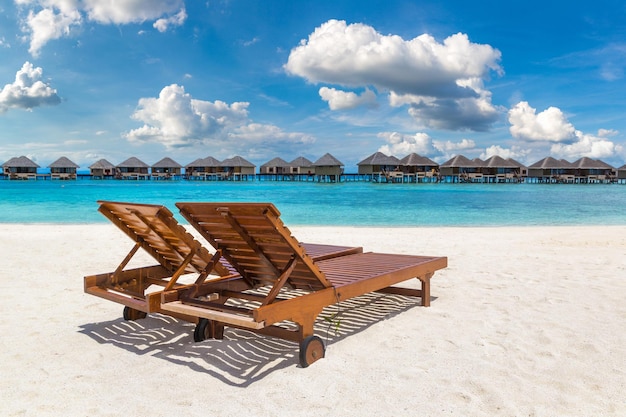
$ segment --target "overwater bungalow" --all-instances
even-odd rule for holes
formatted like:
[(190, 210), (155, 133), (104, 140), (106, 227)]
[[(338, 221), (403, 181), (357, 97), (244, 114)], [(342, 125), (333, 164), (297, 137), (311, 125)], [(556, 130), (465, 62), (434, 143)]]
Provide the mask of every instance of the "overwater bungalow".
[(617, 181), (621, 183), (624, 182), (626, 182), (626, 164), (618, 168), (617, 169)]
[(100, 179), (113, 178), (115, 167), (112, 163), (105, 159), (101, 159), (89, 166), (91, 178), (94, 179)]
[(565, 159), (558, 160), (563, 164), (563, 173), (558, 179), (559, 182), (572, 183), (576, 182), (576, 167), (572, 163)]
[(185, 166), (185, 173), (187, 178), (190, 179), (190, 177), (194, 175), (201, 167), (202, 169), (202, 162), (204, 158), (197, 158), (197, 159), (191, 162)]
[(343, 173), (344, 164), (332, 155), (329, 153), (327, 153), (321, 157), (313, 163), (315, 170), (315, 176), (317, 181), (326, 182), (339, 182)]
[(40, 166), (24, 155), (19, 157), (14, 157), (5, 162), (2, 166), (4, 175), (10, 180), (17, 179), (27, 180), (29, 179), (37, 179), (37, 170)]
[(364, 176), (370, 180), (380, 182), (403, 182), (403, 173), (400, 167), (400, 160), (394, 156), (388, 156), (381, 152), (376, 152), (358, 163), (357, 162), (359, 176)]
[(483, 176), (480, 165), (473, 161), (462, 155), (458, 155), (439, 165), (440, 174), (446, 181), (457, 182), (483, 182)]
[(182, 176), (182, 165), (181, 165), (169, 157), (165, 157), (151, 166), (151, 175), (152, 179), (160, 180), (163, 179), (180, 179)]
[(519, 173), (522, 179), (527, 177), (528, 175), (528, 167), (525, 165), (512, 158), (506, 158), (506, 162), (507, 161), (511, 162), (514, 165), (519, 167)]
[(291, 173), (290, 170), (291, 166), (288, 162), (279, 157), (276, 157), (260, 166), (260, 174), (287, 174)]
[(221, 162), (212, 156), (208, 156), (205, 158), (200, 158), (187, 165), (185, 169), (187, 179), (196, 180), (198, 179), (203, 180), (211, 179), (216, 180), (221, 176)]
[(575, 169), (576, 182), (581, 183), (597, 183), (612, 182), (615, 178), (615, 168), (603, 161), (594, 159), (587, 157), (583, 157), (572, 163), (572, 164)]
[(150, 179), (149, 168), (147, 164), (135, 157), (131, 157), (123, 162), (116, 166), (116, 178), (121, 179)]
[(77, 177), (77, 169), (80, 166), (65, 157), (61, 157), (55, 161), (48, 166), (50, 169), (50, 179), (71, 180), (75, 180)]
[(255, 178), (255, 170), (256, 166), (242, 157), (240, 156), (236, 156), (225, 160), (220, 163), (222, 171), (222, 179), (233, 180), (246, 180)]
[(420, 155), (416, 153), (411, 153), (400, 160), (401, 169), (410, 182), (414, 180), (418, 182), (431, 181), (436, 181), (439, 173), (439, 164), (426, 157)]
[(304, 157), (300, 156), (290, 162), (289, 164), (291, 168), (291, 174), (303, 174), (311, 176), (315, 173), (315, 167), (313, 166), (313, 162), (308, 159)]
[(575, 178), (573, 170), (572, 164), (565, 160), (557, 160), (552, 157), (546, 157), (532, 164), (528, 168), (528, 177), (531, 181), (540, 182), (546, 182), (550, 183), (557, 182), (574, 182)]
[(511, 159), (505, 159), (497, 155), (495, 155), (485, 160), (482, 164), (481, 169), (485, 182), (522, 182), (522, 171), (523, 165)]

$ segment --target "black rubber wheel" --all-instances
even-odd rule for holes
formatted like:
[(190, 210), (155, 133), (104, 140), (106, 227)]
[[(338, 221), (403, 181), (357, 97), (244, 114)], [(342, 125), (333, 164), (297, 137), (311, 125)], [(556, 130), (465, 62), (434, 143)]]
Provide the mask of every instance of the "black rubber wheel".
[(205, 318), (200, 318), (195, 328), (194, 333), (194, 342), (201, 342), (207, 339), (211, 338), (211, 328), (209, 320)]
[(223, 339), (224, 329), (224, 325), (218, 322), (204, 318), (200, 318), (195, 328), (194, 333), (194, 342), (201, 342), (208, 339)]
[(203, 318), (200, 318), (193, 333), (193, 338), (194, 342), (201, 342), (208, 339), (224, 339), (224, 324), (215, 321)]
[(300, 345), (299, 359), (301, 367), (305, 368), (307, 367), (316, 361), (323, 358), (325, 355), (325, 346), (323, 341), (320, 337), (316, 336), (309, 336), (302, 341)]
[(148, 315), (145, 312), (131, 308), (132, 307), (125, 306), (123, 312), (123, 316), (124, 320), (127, 320), (132, 321), (145, 318)]

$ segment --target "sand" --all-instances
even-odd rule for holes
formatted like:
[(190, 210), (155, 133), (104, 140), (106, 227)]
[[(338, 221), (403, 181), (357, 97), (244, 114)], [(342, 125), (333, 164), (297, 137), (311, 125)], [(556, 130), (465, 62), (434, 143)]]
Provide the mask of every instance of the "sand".
[(396, 296), (370, 295), (343, 304), (338, 329), (321, 319), (316, 330), (328, 342), (326, 358), (305, 369), (298, 367), (296, 344), (227, 328), (224, 341), (192, 342), (193, 325), (166, 316), (152, 315), (141, 321), (125, 322), (120, 305), (83, 293), (83, 275), (114, 271), (133, 243), (113, 225), (0, 225), (0, 282), (2, 298), (0, 328), (0, 415), (7, 416), (502, 416), (626, 416), (626, 227), (426, 228), (415, 229), (290, 227), (301, 241), (364, 246), (369, 251), (448, 256), (450, 267), (437, 273), (432, 280), (432, 306), (425, 309), (412, 300)]

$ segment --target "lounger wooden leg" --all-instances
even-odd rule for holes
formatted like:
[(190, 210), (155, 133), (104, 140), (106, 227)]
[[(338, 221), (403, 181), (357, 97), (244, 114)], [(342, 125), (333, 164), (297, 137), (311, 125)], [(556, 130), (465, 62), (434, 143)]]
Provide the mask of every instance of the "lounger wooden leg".
[(431, 306), (430, 305), (430, 280), (433, 274), (430, 274), (424, 277), (419, 277), (420, 282), (421, 280), (422, 292), (422, 306), (427, 307)]
[(318, 314), (313, 314), (307, 317), (302, 317), (293, 320), (300, 326), (300, 330), (301, 340), (307, 339), (306, 338), (314, 335), (314, 325)]

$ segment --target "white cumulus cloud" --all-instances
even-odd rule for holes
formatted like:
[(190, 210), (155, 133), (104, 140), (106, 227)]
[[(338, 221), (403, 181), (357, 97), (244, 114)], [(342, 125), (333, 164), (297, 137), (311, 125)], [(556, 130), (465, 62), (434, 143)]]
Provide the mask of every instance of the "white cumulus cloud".
[(536, 109), (531, 107), (528, 102), (522, 101), (509, 110), (508, 115), (510, 125), (510, 132), (514, 138), (531, 141), (565, 142), (575, 140), (575, 128), (567, 119), (559, 108), (551, 107), (537, 114)]
[(154, 27), (161, 32), (165, 31), (171, 26), (178, 26), (183, 24), (187, 16), (184, 5), (184, 0), (131, 0), (127, 1), (109, 0), (14, 0), (16, 4), (27, 11), (27, 15), (22, 21), (22, 30), (29, 35), (30, 41), (29, 53), (37, 57), (41, 50), (49, 41), (70, 35), (74, 27), (80, 26), (85, 19), (101, 24), (119, 24), (141, 23), (154, 20)]
[(570, 160), (574, 160), (583, 157), (589, 157), (594, 159), (607, 158), (613, 157), (617, 154), (624, 152), (623, 147), (605, 138), (583, 133), (576, 130), (576, 141), (568, 144), (564, 143), (556, 143), (551, 146), (551, 152), (554, 156)]
[(332, 110), (346, 110), (355, 108), (363, 105), (368, 106), (376, 106), (376, 94), (371, 90), (366, 88), (362, 94), (358, 95), (353, 92), (349, 92), (338, 90), (334, 88), (322, 87), (319, 91), (321, 98), (329, 103), (329, 108)]
[(25, 62), (20, 70), (16, 71), (15, 81), (10, 84), (6, 84), (0, 91), (0, 113), (5, 112), (11, 108), (19, 108), (29, 110), (42, 105), (55, 105), (61, 102), (56, 89), (52, 88), (49, 84), (41, 80), (43, 73), (43, 69), (39, 67), (35, 67), (29, 62)]
[[(497, 119), (497, 111), (490, 103), (491, 95), (483, 90), (482, 83), (493, 72), (503, 74), (499, 62), (501, 55), (499, 51), (490, 46), (470, 42), (467, 35), (460, 33), (450, 36), (441, 43), (426, 33), (408, 41), (397, 35), (382, 35), (370, 26), (363, 24), (348, 24), (344, 21), (330, 20), (319, 27), (291, 51), (287, 62), (284, 66), (287, 73), (304, 78), (309, 82), (339, 85), (353, 88), (373, 86), (379, 91), (384, 91), (401, 98), (394, 102), (430, 108), (411, 114), (422, 122), (434, 116), (440, 119), (439, 125), (446, 128), (465, 128), (481, 130)], [(465, 117), (457, 118), (449, 109), (463, 110), (472, 106), (471, 111), (465, 111)], [(445, 122), (452, 117), (457, 119), (450, 123)], [(467, 104), (473, 100), (481, 103)]]
[(602, 129), (602, 128), (598, 130), (598, 136), (601, 137), (605, 137), (614, 136), (620, 133), (619, 132), (619, 131), (612, 129)]
[(423, 126), (437, 129), (454, 130), (460, 130), (469, 129), (475, 131), (486, 131), (500, 117), (500, 110), (491, 103), (491, 92), (482, 88), (482, 80), (475, 79), (471, 80), (458, 81), (459, 84), (470, 86), (476, 95), (472, 97), (453, 99), (422, 97), (411, 95), (398, 96), (390, 93), (390, 104), (396, 107), (403, 104), (409, 104), (409, 114)]
[(162, 144), (168, 149), (201, 144), (222, 148), (239, 149), (252, 153), (259, 150), (250, 149), (251, 146), (270, 148), (282, 144), (311, 143), (314, 139), (310, 136), (302, 133), (286, 132), (277, 126), (257, 123), (250, 120), (248, 112), (249, 102), (235, 102), (230, 104), (217, 100), (213, 102), (195, 99), (179, 85), (173, 84), (163, 88), (157, 98), (141, 98), (132, 118), (145, 124), (141, 127), (131, 130), (124, 135), (130, 142), (143, 143), (150, 142)]
[(152, 26), (160, 32), (165, 32), (172, 26), (182, 26), (187, 17), (186, 11), (182, 8), (178, 13), (172, 16), (165, 18), (161, 18), (156, 21)]
[(605, 129), (599, 129), (597, 135), (585, 133), (576, 129), (559, 108), (551, 107), (539, 113), (524, 101), (519, 103), (509, 110), (510, 132), (514, 138), (530, 142), (551, 144), (550, 151), (553, 156), (570, 160), (582, 157), (601, 158), (612, 157), (624, 151), (624, 147), (606, 138), (617, 134), (617, 130)]
[(434, 146), (438, 149), (447, 154), (460, 152), (475, 149), (476, 145), (475, 141), (470, 139), (465, 138), (458, 142), (446, 141), (435, 141)]
[[(184, 10), (184, 0), (132, 0), (128, 1), (110, 0), (83, 0), (82, 10), (87, 13), (89, 19), (96, 22), (104, 24), (120, 24), (139, 23), (157, 19), (163, 16), (173, 16)], [(182, 15), (186, 18), (186, 12)]]
[(504, 148), (499, 145), (491, 145), (485, 149), (485, 150), (480, 156), (481, 159), (485, 160), (493, 156), (499, 156), (505, 159), (511, 158), (516, 159), (524, 159), (530, 154), (530, 150), (520, 148), (519, 146), (514, 146), (510, 148)]
[(378, 150), (388, 155), (393, 155), (401, 158), (411, 153), (415, 153), (435, 159), (448, 159), (452, 156), (461, 152), (475, 149), (476, 145), (473, 140), (465, 138), (458, 142), (437, 140), (433, 139), (426, 133), (417, 133), (413, 135), (409, 135), (396, 132), (383, 132), (378, 134), (378, 137), (386, 141), (386, 145), (381, 146)]
[(81, 16), (79, 12), (70, 8), (66, 7), (59, 9), (55, 7), (44, 8), (38, 11), (30, 10), (27, 16), (22, 23), (22, 31), (30, 33), (30, 40), (29, 53), (37, 58), (42, 47), (51, 40), (58, 39), (69, 34), (73, 26), (81, 25)]
[(272, 155), (290, 153), (292, 149), (300, 151), (303, 145), (311, 144), (315, 142), (315, 138), (310, 135), (297, 132), (288, 132), (277, 126), (269, 124), (263, 124), (250, 122), (250, 123), (237, 127), (228, 132), (226, 137), (222, 146), (231, 150), (232, 153), (242, 152), (255, 157), (260, 157)]
[(383, 139), (388, 143), (377, 150), (390, 156), (391, 155), (398, 156), (401, 158), (409, 154), (414, 153), (425, 156), (432, 156), (436, 155), (440, 152), (433, 144), (433, 142), (429, 135), (425, 133), (417, 133), (413, 135), (408, 135), (395, 132), (383, 132), (378, 134), (378, 137)]

